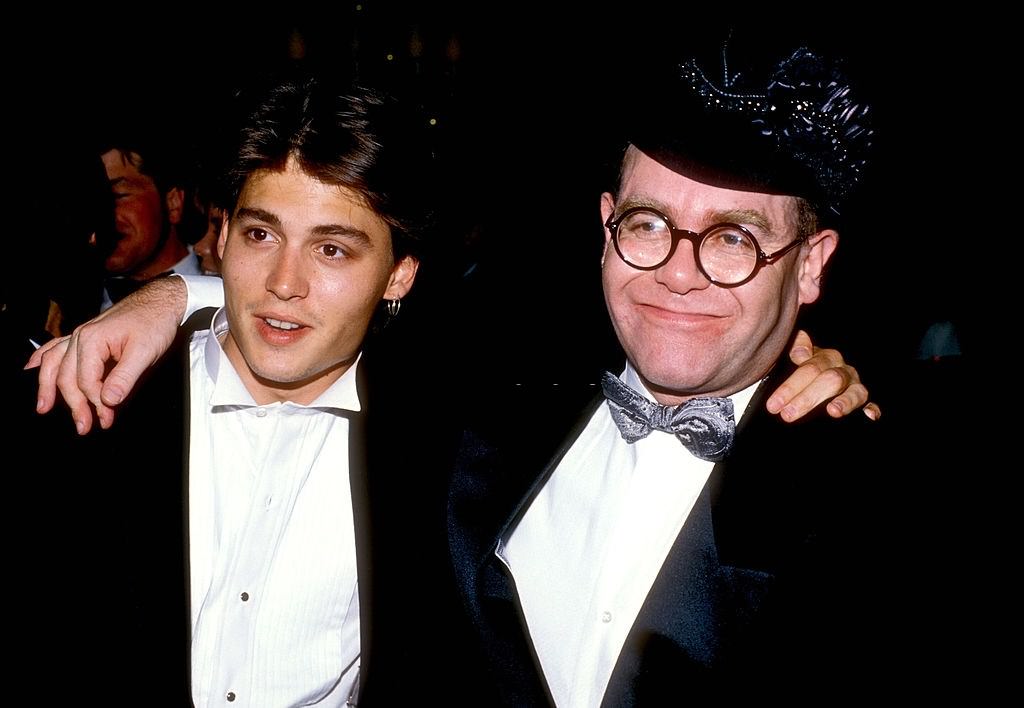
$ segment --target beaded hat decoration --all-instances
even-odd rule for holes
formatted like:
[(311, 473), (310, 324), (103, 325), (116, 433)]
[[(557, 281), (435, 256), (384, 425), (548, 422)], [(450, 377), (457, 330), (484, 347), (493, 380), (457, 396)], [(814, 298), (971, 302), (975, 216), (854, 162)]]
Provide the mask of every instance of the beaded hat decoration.
[(678, 65), (678, 73), (668, 91), (661, 90), (660, 108), (633, 122), (630, 142), (665, 166), (703, 181), (725, 187), (805, 197), (819, 209), (838, 214), (843, 201), (862, 178), (874, 133), (867, 124), (870, 108), (859, 101), (838, 66), (806, 48), (799, 48), (780, 62), (760, 80), (754, 79), (755, 72), (730, 74), (724, 50), (722, 80), (716, 84), (693, 58)]

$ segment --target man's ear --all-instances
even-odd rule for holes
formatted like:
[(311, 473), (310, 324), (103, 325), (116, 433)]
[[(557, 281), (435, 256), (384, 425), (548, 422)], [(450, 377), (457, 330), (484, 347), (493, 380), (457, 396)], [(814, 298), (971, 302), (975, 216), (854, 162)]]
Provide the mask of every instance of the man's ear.
[(229, 223), (230, 219), (226, 212), (221, 225), (220, 232), (217, 243), (217, 250), (218, 256), (223, 262), (225, 248), (229, 229)]
[[(605, 224), (614, 212), (615, 206), (614, 196), (610, 193), (604, 192), (601, 196), (600, 210), (602, 222), (602, 225)], [(603, 268), (611, 239), (611, 233), (607, 227), (604, 227), (605, 242), (601, 257), (601, 265)]]
[(387, 287), (382, 298), (390, 300), (399, 299), (407, 295), (411, 288), (415, 279), (419, 264), (418, 259), (407, 255), (398, 260), (392, 271)]
[[(601, 196), (601, 201), (600, 208), (602, 224), (605, 224), (614, 212), (615, 206), (614, 196), (611, 193), (605, 192)], [(605, 226), (604, 231), (606, 247), (611, 238), (611, 233)]]
[(179, 187), (172, 187), (167, 192), (165, 196), (165, 204), (169, 223), (177, 225), (181, 222), (183, 214), (185, 191)]
[(809, 247), (801, 250), (803, 260), (800, 265), (799, 284), (800, 304), (810, 304), (818, 299), (821, 289), (821, 280), (825, 267), (838, 245), (839, 235), (835, 230), (827, 229), (815, 234), (808, 239)]

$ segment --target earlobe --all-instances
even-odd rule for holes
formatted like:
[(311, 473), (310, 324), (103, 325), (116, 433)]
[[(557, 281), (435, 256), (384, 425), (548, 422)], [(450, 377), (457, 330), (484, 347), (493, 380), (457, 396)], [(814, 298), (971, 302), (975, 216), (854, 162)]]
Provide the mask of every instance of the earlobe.
[(387, 288), (382, 298), (390, 300), (399, 299), (406, 296), (411, 289), (416, 276), (419, 264), (419, 260), (411, 256), (403, 256), (396, 264), (392, 271)]
[(821, 287), (821, 280), (828, 262), (838, 245), (839, 235), (835, 230), (827, 229), (813, 235), (809, 240), (810, 246), (803, 255), (800, 271), (799, 280), (800, 304), (809, 304), (815, 302), (820, 295)]
[(165, 202), (169, 224), (179, 224), (182, 219), (184, 204), (184, 190), (178, 187), (174, 187), (169, 189), (165, 196)]

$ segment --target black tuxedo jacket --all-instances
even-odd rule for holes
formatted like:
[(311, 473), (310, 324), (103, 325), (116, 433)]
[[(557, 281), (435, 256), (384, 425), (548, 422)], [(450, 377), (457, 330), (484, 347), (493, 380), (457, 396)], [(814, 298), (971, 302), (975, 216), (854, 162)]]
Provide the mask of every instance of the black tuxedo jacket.
[[(607, 688), (604, 706), (678, 704), (699, 697), (755, 694), (834, 698), (877, 688), (890, 677), (893, 663), (886, 644), (891, 612), (886, 603), (889, 563), (885, 561), (885, 481), (878, 476), (869, 447), (879, 430), (860, 414), (838, 421), (820, 415), (791, 426), (768, 414), (763, 404), (786, 370), (761, 386), (741, 422), (733, 450), (716, 468), (677, 538), (625, 642)], [(494, 553), (498, 540), (510, 532), (603, 399), (591, 400), (581, 411), (566, 393), (556, 391), (556, 400), (539, 403), (535, 394), (497, 424), (467, 434), (450, 486), (449, 538), (461, 592), (504, 703), (518, 706), (547, 704), (550, 698), (524, 624), (513, 579)], [(558, 420), (576, 408), (573, 431), (558, 443), (551, 431), (570, 429)]]
[[(11, 692), (12, 699), (63, 702), (72, 697), (97, 696), (104, 705), (190, 705), (187, 514), (189, 403), (185, 331), (170, 353), (122, 407), (112, 428), (78, 438), (64, 409), (46, 416), (20, 415), (11, 437), (41, 453), (27, 474), (14, 475), (14, 496), (24, 508), (16, 521), (8, 516), (9, 538), (18, 539), (7, 570), (24, 583), (11, 626), (15, 646), (24, 646), (10, 671), (23, 679), (26, 692)], [(469, 634), (454, 585), (445, 534), (446, 484), (458, 432), (447, 427), (450, 416), (435, 405), (432, 415), (422, 416), (408, 403), (411, 381), (419, 375), (406, 362), (396, 363), (384, 347), (369, 343), (364, 351), (358, 384), (363, 411), (354, 415), (350, 429), (350, 476), (355, 526), (361, 615), (360, 706), (412, 704), (425, 698), (471, 703), (479, 696), (473, 656), (462, 656)], [(16, 398), (25, 413), (34, 409), (35, 372), (26, 372)], [(465, 670), (467, 681), (453, 678)]]

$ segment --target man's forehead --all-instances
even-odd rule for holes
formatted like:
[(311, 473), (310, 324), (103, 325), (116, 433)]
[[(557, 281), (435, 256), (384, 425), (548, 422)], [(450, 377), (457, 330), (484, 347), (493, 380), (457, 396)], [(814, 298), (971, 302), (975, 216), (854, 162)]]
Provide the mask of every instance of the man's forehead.
[(667, 167), (631, 146), (624, 162), (617, 206), (619, 210), (630, 207), (649, 206), (665, 212), (671, 217), (690, 218), (695, 217), (720, 221), (728, 221), (752, 225), (767, 230), (777, 230), (796, 216), (797, 197), (720, 186), (707, 182), (701, 175)]
[(140, 166), (143, 160), (135, 153), (125, 153), (118, 149), (113, 149), (100, 156), (109, 179), (119, 178), (139, 184), (153, 183), (152, 178), (141, 171)]
[(262, 169), (252, 172), (247, 179), (237, 201), (232, 218), (241, 221), (262, 221), (276, 226), (302, 230), (315, 235), (362, 234), (390, 240), (390, 228), (384, 219), (367, 204), (367, 200), (359, 193), (346, 187), (325, 182), (303, 170), (297, 163), (290, 160), (282, 169)]
[(268, 166), (255, 169), (248, 173), (242, 185), (239, 195), (272, 192), (277, 188), (268, 184), (284, 177), (288, 178), (294, 183), (299, 183), (332, 197), (336, 196), (365, 208), (376, 213), (365, 194), (347, 185), (325, 182), (317, 175), (306, 170), (294, 156), (289, 156), (282, 166)]

